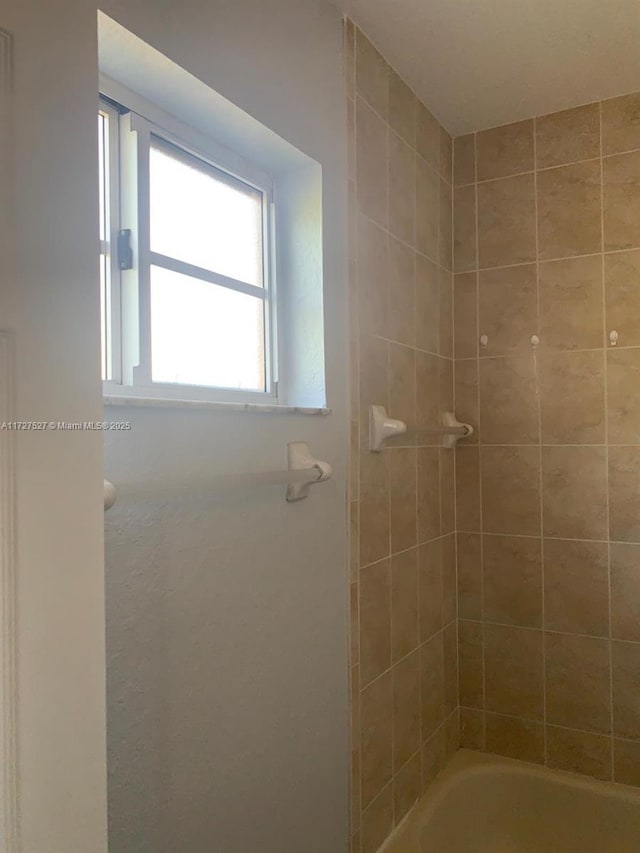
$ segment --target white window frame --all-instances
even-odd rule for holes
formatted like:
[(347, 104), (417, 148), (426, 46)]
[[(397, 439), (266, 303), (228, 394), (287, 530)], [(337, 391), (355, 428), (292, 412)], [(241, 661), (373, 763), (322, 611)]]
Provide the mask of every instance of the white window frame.
[(106, 145), (104, 161), (105, 203), (104, 215), (106, 239), (100, 241), (100, 257), (105, 259), (106, 275), (103, 314), (103, 325), (101, 343), (105, 370), (106, 382), (113, 381), (114, 362), (119, 361), (121, 331), (120, 326), (120, 296), (118, 260), (116, 250), (120, 211), (119, 182), (111, 180), (112, 174), (119, 174), (119, 114), (116, 108), (102, 98), (99, 104), (99, 112), (106, 120)]
[[(104, 396), (189, 401), (278, 404), (275, 218), (273, 176), (151, 104), (135, 93), (101, 79), (100, 109), (109, 119), (109, 172), (120, 180), (109, 180), (109, 244), (100, 248), (109, 258), (109, 309), (106, 319), (107, 350), (110, 355), (107, 376), (103, 383)], [(214, 169), (258, 190), (263, 196), (263, 287), (253, 286), (151, 251), (150, 241), (149, 156), (153, 136)], [(265, 391), (260, 391), (151, 381), (150, 269), (155, 265), (264, 300)], [(131, 229), (133, 269), (120, 271), (117, 254), (119, 229)]]

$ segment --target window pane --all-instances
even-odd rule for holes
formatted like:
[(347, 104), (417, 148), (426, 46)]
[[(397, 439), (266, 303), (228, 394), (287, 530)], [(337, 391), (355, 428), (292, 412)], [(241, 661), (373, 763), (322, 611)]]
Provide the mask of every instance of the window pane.
[(154, 266), (151, 270), (151, 324), (152, 378), (154, 382), (185, 384), (248, 390), (265, 391), (264, 300)]
[(107, 197), (106, 178), (106, 170), (107, 144), (106, 140), (107, 126), (107, 117), (99, 112), (98, 119), (99, 170), (99, 232), (101, 240), (107, 240), (107, 233), (106, 201)]
[(110, 335), (110, 291), (109, 286), (110, 276), (108, 250), (109, 230), (109, 213), (108, 160), (109, 156), (108, 117), (105, 113), (98, 113), (99, 193), (99, 237), (102, 245), (99, 260), (99, 275), (101, 318), (101, 375), (103, 380), (111, 380)]
[(258, 286), (263, 286), (262, 221), (262, 193), (175, 149), (156, 141), (152, 145), (150, 156), (150, 173), (151, 247), (154, 251), (215, 272)]

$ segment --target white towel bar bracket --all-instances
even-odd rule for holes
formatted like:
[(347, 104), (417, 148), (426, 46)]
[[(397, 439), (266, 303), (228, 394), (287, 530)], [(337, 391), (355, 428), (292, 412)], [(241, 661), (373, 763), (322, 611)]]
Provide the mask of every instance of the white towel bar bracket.
[(109, 481), (105, 479), (103, 484), (104, 504), (104, 511), (109, 510), (114, 504), (116, 500), (116, 491), (114, 485)]
[(331, 478), (333, 473), (331, 465), (315, 458), (305, 442), (290, 442), (287, 446), (288, 467), (290, 471), (309, 471), (309, 479), (302, 482), (295, 482), (288, 484), (286, 498), (287, 502), (295, 502), (308, 497), (310, 486), (316, 483), (323, 482)]

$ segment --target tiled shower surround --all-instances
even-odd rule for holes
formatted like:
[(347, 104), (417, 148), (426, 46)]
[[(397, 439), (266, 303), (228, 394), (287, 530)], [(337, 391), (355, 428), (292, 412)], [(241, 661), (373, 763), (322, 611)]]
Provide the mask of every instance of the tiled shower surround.
[[(346, 21), (347, 100), (350, 134), (349, 159), (352, 415), (351, 524), (352, 853), (374, 853), (459, 744), (640, 786), (640, 95), (624, 97), (461, 137), (452, 146), (450, 137), (360, 32)], [(475, 435), (451, 452), (415, 433), (377, 455), (367, 452), (368, 406), (375, 402), (412, 425), (432, 426), (455, 403), (455, 414), (475, 427)]]
[(454, 265), (456, 410), (459, 417), (478, 426), (474, 443), (456, 450), (460, 694), (462, 744), (630, 784), (640, 784), (640, 95), (630, 95), (455, 139), (455, 228)]
[(426, 436), (407, 435), (379, 455), (368, 452), (368, 411), (370, 404), (385, 405), (390, 415), (406, 420), (409, 426), (436, 424), (442, 411), (453, 407), (452, 208), (452, 140), (359, 31), (346, 24), (350, 150), (352, 418), (352, 467), (349, 490), (352, 527), (351, 599), (352, 771), (352, 850), (374, 852), (458, 746), (454, 454)]

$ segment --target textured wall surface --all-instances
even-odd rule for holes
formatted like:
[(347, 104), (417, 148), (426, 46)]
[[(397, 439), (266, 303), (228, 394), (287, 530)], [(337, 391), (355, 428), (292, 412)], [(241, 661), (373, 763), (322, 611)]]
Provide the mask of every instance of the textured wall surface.
[[(456, 450), (461, 731), (462, 744), (630, 784), (640, 784), (640, 707), (637, 690), (640, 677), (640, 340), (640, 95), (593, 104), (456, 139), (454, 160), (455, 208), (455, 391), (458, 416), (480, 426), (473, 444)], [(608, 339), (614, 330), (619, 336), (615, 348)], [(540, 337), (537, 349), (531, 348), (531, 335)]]
[(434, 425), (453, 401), (452, 286), (452, 140), (363, 35), (347, 21), (345, 28), (350, 149), (349, 153), (352, 434), (350, 489), (351, 532), (352, 850), (373, 853), (423, 791), (458, 744), (455, 551), (454, 454), (426, 436), (406, 435), (379, 455), (368, 451), (368, 406), (377, 403), (412, 427)]
[[(107, 417), (132, 421), (130, 434), (108, 434), (104, 467), (119, 491), (118, 502), (106, 517), (107, 593), (109, 820), (111, 853), (242, 853), (335, 852), (347, 849), (348, 756), (346, 462), (348, 441), (347, 374), (346, 130), (342, 62), (342, 24), (338, 12), (323, 0), (236, 0), (232, 3), (191, 0), (181, 3), (136, 2), (111, 0), (103, 11), (320, 163), (323, 171), (326, 372), (329, 415), (325, 417), (177, 409), (109, 408)], [(287, 441), (306, 440), (314, 452), (334, 466), (334, 477), (298, 504), (286, 504), (282, 485), (172, 492), (170, 484), (284, 468)], [(88, 107), (94, 110), (97, 80)], [(71, 27), (74, 41), (85, 42)]]

